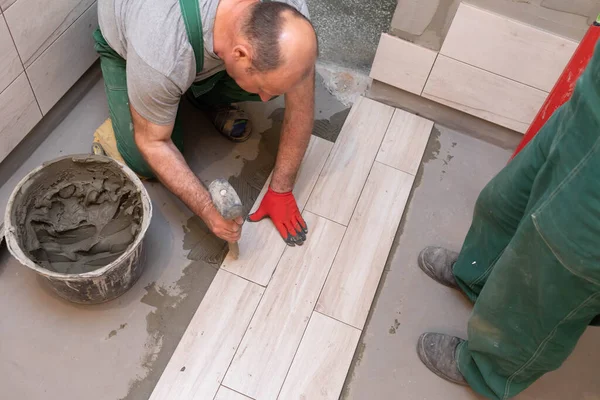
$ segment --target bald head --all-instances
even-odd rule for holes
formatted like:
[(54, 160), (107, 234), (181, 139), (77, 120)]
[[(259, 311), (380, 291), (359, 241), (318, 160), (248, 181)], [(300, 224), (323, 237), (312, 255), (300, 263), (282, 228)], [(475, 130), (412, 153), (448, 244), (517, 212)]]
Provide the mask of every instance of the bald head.
[(248, 17), (242, 27), (242, 34), (247, 40), (252, 49), (252, 67), (259, 72), (266, 73), (283, 67), (297, 69), (300, 74), (311, 71), (318, 54), (318, 47), (316, 34), (312, 25), (306, 17), (288, 4), (274, 1), (258, 2), (251, 6)]

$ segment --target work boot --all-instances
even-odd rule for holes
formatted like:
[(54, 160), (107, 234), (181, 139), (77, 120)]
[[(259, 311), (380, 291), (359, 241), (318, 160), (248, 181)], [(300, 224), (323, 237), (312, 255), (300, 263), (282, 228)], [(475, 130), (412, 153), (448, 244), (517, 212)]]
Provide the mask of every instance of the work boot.
[(202, 103), (193, 95), (191, 91), (187, 91), (187, 99), (197, 108), (206, 112), (209, 118), (217, 130), (228, 139), (234, 142), (244, 142), (250, 138), (252, 131), (252, 124), (247, 113), (236, 105), (232, 104), (222, 105), (207, 105)]
[(436, 333), (425, 333), (420, 336), (417, 346), (417, 353), (422, 362), (433, 372), (440, 377), (455, 384), (468, 385), (463, 376), (458, 369), (456, 357), (456, 350), (458, 345), (465, 341), (463, 339), (448, 335)]
[(441, 284), (454, 289), (459, 289), (453, 274), (453, 267), (458, 258), (458, 253), (446, 249), (441, 247), (427, 247), (419, 253), (418, 261), (419, 267), (431, 278)]

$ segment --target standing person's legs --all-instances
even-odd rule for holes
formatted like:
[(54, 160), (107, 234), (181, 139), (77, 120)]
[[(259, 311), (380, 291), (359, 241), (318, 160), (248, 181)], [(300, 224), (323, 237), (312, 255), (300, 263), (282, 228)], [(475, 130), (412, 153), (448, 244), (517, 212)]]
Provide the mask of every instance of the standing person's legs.
[(555, 132), (551, 130), (547, 130), (537, 135), (527, 147), (489, 182), (481, 192), (476, 202), (471, 226), (459, 254), (442, 248), (428, 247), (419, 256), (419, 265), (426, 274), (440, 283), (453, 288), (461, 289), (471, 301), (475, 302), (494, 266), (514, 235), (529, 203), (530, 195), (536, 176), (546, 161)]
[[(151, 178), (155, 174), (145, 161), (139, 151), (135, 142), (127, 88), (126, 61), (122, 58), (108, 45), (98, 28), (93, 34), (95, 42), (95, 49), (99, 53), (109, 110), (109, 114), (112, 124), (112, 132), (104, 130), (106, 138), (101, 138), (107, 141), (116, 141), (118, 152), (127, 165), (139, 175), (146, 178)], [(172, 136), (173, 143), (182, 151), (183, 147), (183, 134), (180, 122), (176, 121)]]
[(530, 195), (537, 175), (547, 159), (556, 130), (547, 129), (538, 134), (531, 143), (491, 180), (481, 192), (476, 202), (472, 222), (453, 270), (453, 274), (460, 289), (468, 296), (471, 301), (475, 302), (498, 260), (512, 239), (530, 203)]
[[(559, 367), (571, 352), (584, 330), (600, 313), (600, 247), (597, 242), (600, 235), (600, 184), (597, 173), (600, 168), (600, 55), (598, 52), (580, 80), (572, 97), (542, 129), (533, 143), (552, 133), (553, 138), (546, 161), (539, 170), (532, 184), (524, 215), (510, 241), (485, 277), (485, 285), (479, 291), (468, 329), (469, 340), (458, 345), (447, 336), (427, 333), (418, 345), (421, 357), (432, 370), (443, 376), (443, 369), (449, 367), (454, 374), (458, 370), (473, 389), (491, 399), (506, 399), (519, 393), (544, 374)], [(437, 355), (421, 344), (434, 348), (453, 363), (429, 362)], [(461, 271), (457, 271), (457, 279), (461, 279)]]

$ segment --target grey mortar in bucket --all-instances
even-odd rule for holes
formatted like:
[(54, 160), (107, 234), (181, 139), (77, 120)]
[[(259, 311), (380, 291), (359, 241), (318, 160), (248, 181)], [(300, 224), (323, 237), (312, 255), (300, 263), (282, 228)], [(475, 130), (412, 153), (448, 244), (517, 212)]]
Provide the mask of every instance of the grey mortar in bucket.
[(101, 303), (115, 298), (127, 291), (138, 279), (143, 269), (142, 254), (142, 242), (151, 220), (152, 208), (147, 191), (137, 176), (127, 167), (105, 156), (91, 155), (74, 155), (60, 158), (47, 162), (30, 173), (16, 186), (9, 200), (5, 216), (5, 237), (9, 251), (19, 261), (46, 279), (57, 294), (66, 299), (77, 303), (90, 304)]

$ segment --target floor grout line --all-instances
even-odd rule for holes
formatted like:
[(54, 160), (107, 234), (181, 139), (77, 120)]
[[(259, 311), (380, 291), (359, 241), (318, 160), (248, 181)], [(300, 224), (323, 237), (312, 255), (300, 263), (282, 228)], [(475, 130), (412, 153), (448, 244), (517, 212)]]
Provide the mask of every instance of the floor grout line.
[(437, 60), (440, 54), (440, 52), (436, 52), (436, 55), (434, 61), (431, 66), (428, 73), (427, 77), (423, 85), (423, 87), (419, 95), (419, 96), (423, 96), (423, 94), (424, 92), (430, 77)]
[[(246, 336), (248, 329), (252, 323), (252, 321), (264, 296), (266, 288), (261, 294), (257, 305), (252, 314), (241, 338), (236, 347), (237, 347), (235, 352), (228, 365), (224, 373), (222, 378), (219, 382), (219, 386), (224, 386), (223, 383), (232, 364), (236, 356), (243, 341)], [(215, 398), (218, 392), (218, 388), (215, 394)], [(235, 390), (228, 387), (230, 389), (235, 391)], [(184, 334), (185, 336), (185, 331)]]
[(358, 330), (362, 333), (362, 332), (364, 328), (364, 325), (363, 328), (359, 328), (351, 324), (345, 322), (337, 318), (319, 311), (315, 310), (313, 312), (320, 314), (326, 317), (336, 321), (343, 324), (347, 326)]
[[(232, 388), (225, 385), (221, 384), (221, 386), (226, 388), (238, 394), (239, 394), (244, 397), (249, 399), (250, 400), (255, 400), (255, 399), (247, 395)], [(216, 399), (216, 394), (215, 397)], [(218, 395), (218, 392), (217, 393)]]
[(324, 219), (328, 221), (344, 227), (347, 228), (347, 225), (345, 225), (337, 221), (333, 220), (318, 213), (307, 209), (303, 210), (317, 216), (318, 217)]
[(244, 277), (236, 273), (223, 268), (222, 269), (220, 265), (217, 269), (217, 271), (223, 270), (223, 271), (240, 278), (248, 282), (258, 286), (264, 289), (266, 289), (267, 286), (266, 285), (264, 286), (258, 283)]
[(294, 354), (289, 365), (284, 378), (277, 394), (276, 400), (279, 400), (280, 395), (289, 375), (289, 373), (298, 353), (300, 347), (303, 341), (311, 321), (312, 321), (312, 317), (314, 312), (314, 308), (313, 310), (306, 325), (301, 338)]
[(453, 57), (440, 53), (440, 55), (449, 59), (471, 67), (491, 74), (498, 77), (503, 78), (514, 83), (545, 93), (546, 95), (550, 94), (547, 91), (525, 83), (516, 80), (511, 78), (477, 66), (464, 61), (459, 60)]

